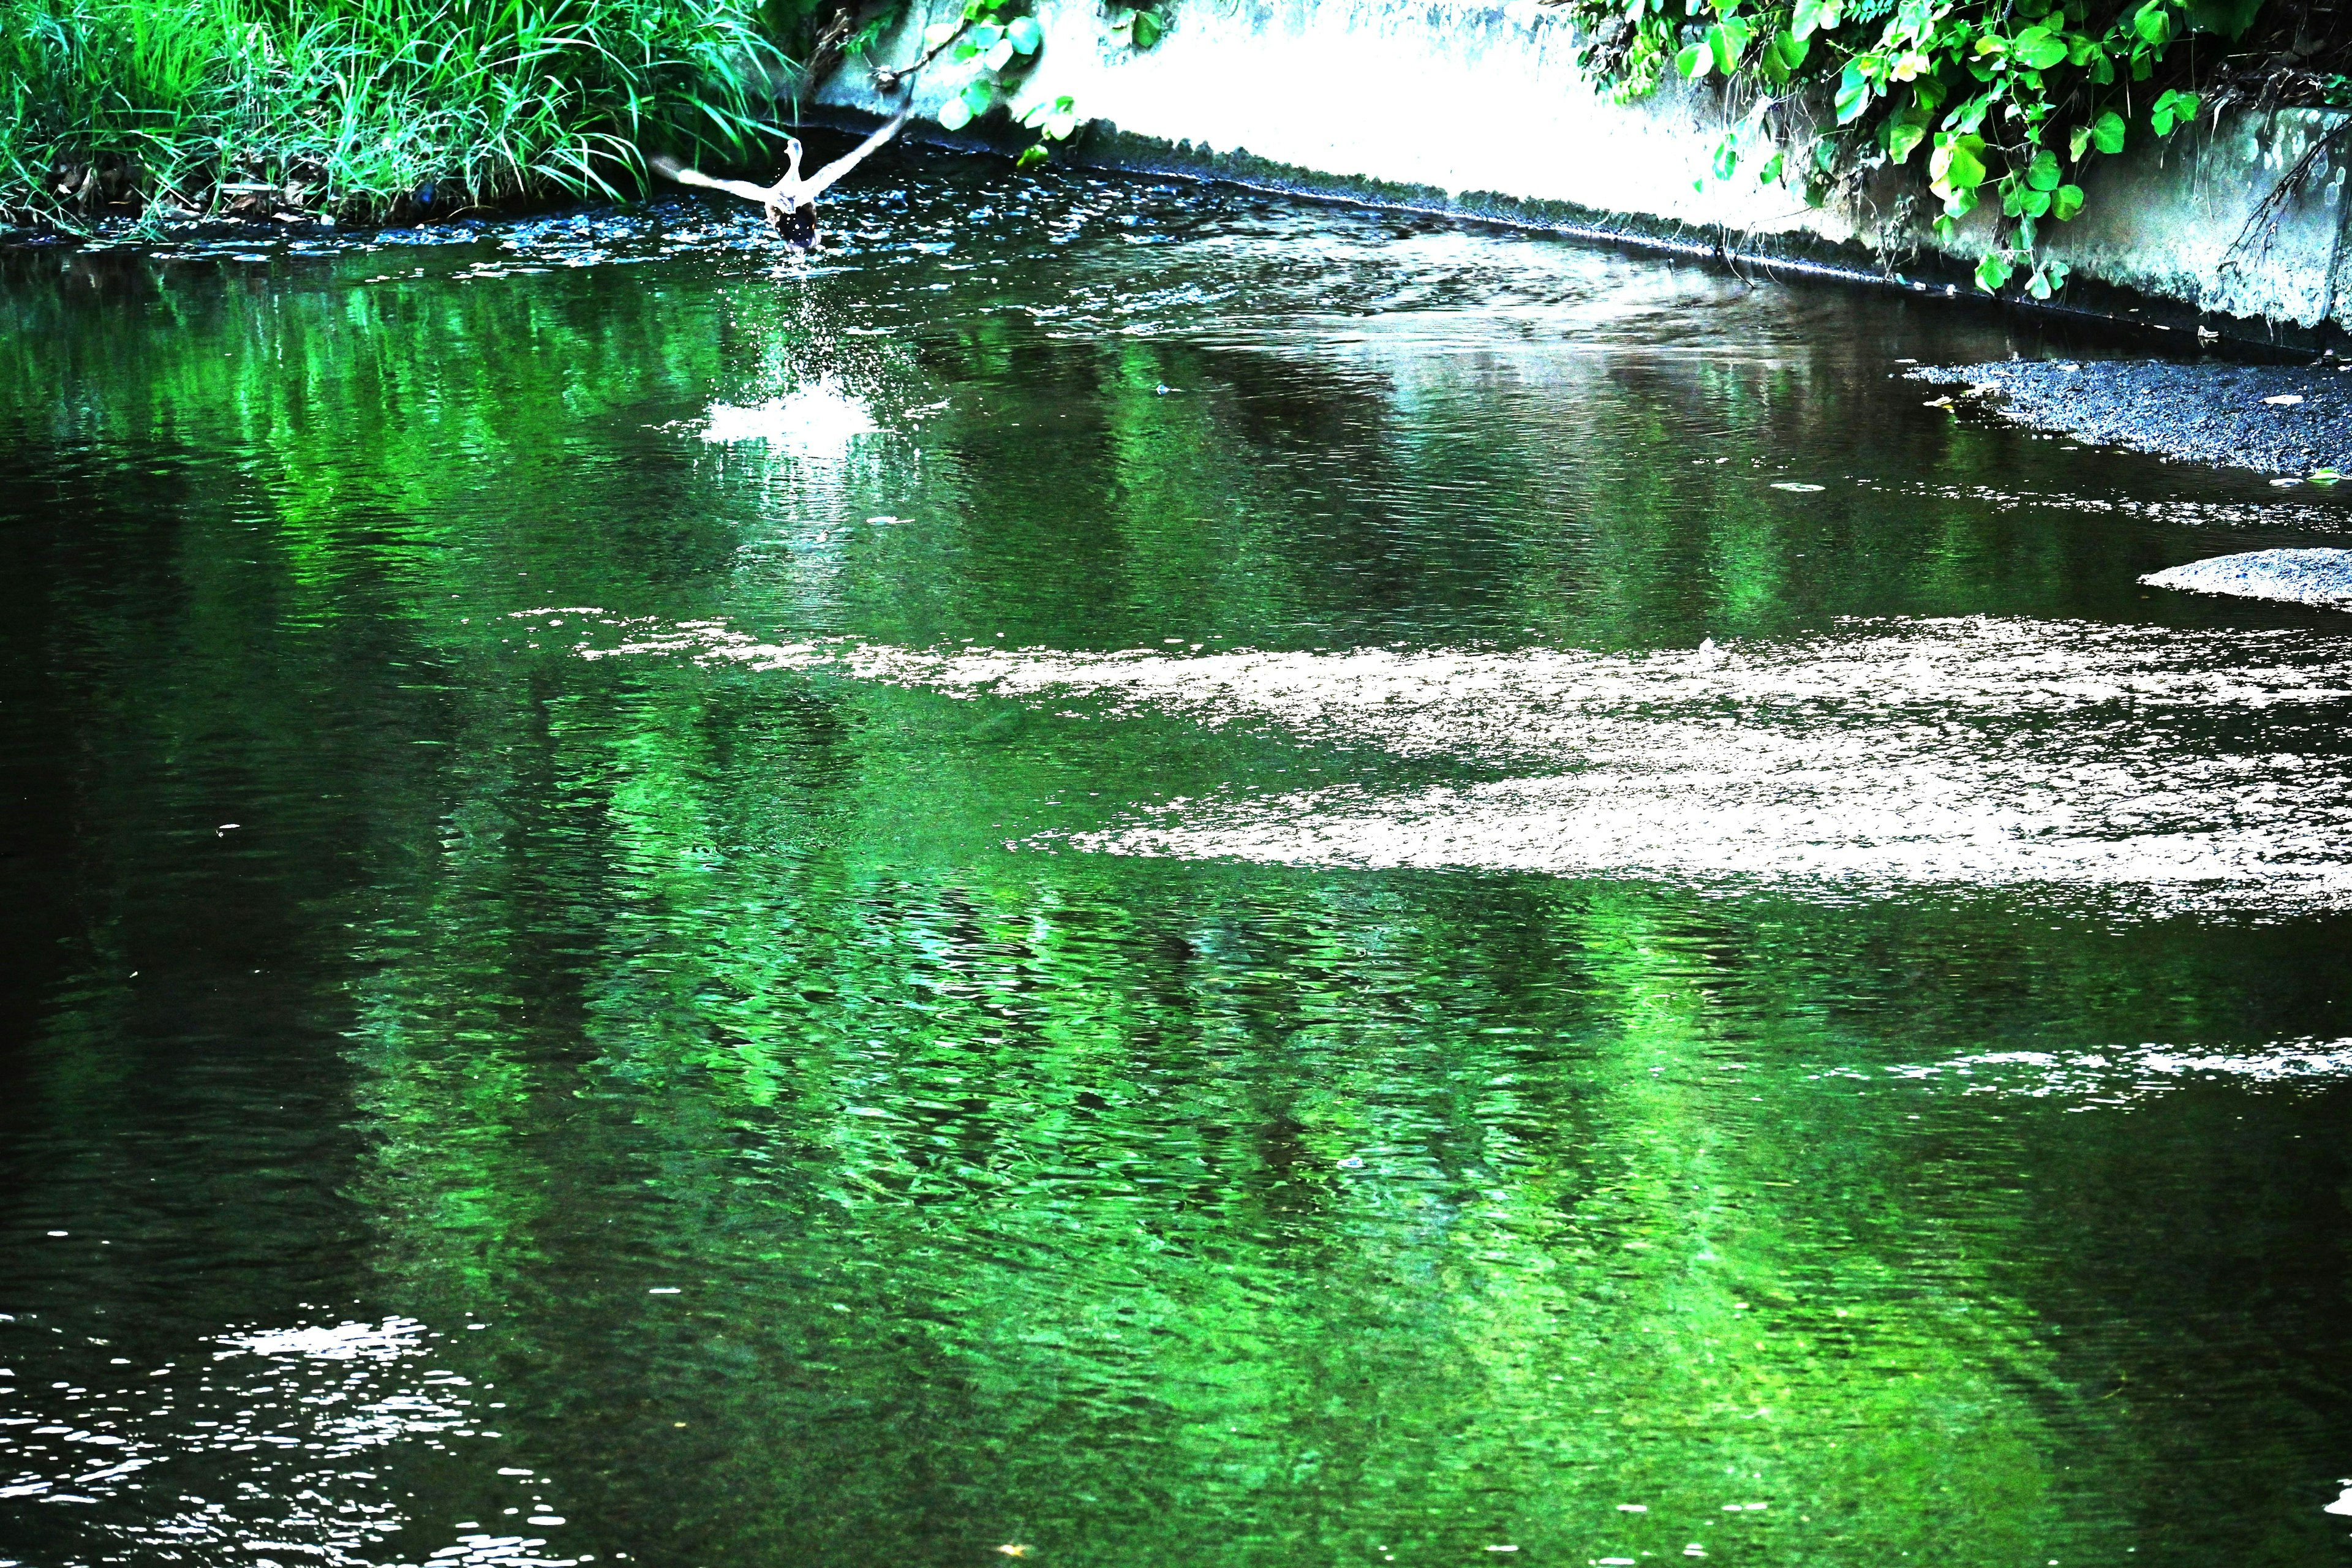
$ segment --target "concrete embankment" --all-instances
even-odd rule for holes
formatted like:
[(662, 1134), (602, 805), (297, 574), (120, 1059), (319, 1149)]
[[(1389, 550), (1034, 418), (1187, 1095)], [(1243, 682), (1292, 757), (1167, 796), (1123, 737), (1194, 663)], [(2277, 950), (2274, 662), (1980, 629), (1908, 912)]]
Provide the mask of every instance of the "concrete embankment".
[[(1067, 93), (1096, 126), (1078, 156), (1099, 164), (1204, 174), (1562, 227), (1642, 243), (1849, 271), (1925, 290), (1958, 287), (1992, 232), (1990, 204), (1945, 247), (1928, 227), (1935, 207), (1916, 169), (1888, 172), (1815, 209), (1781, 186), (1713, 178), (1708, 166), (1727, 117), (1711, 93), (1675, 83), (1634, 104), (1613, 103), (1578, 71), (1573, 28), (1559, 11), (1529, 0), (1177, 0), (1167, 37), (1142, 53), (1108, 35), (1098, 0), (1038, 0), (1048, 48), (1021, 93), (1022, 106)], [(2337, 336), (2352, 316), (2352, 262), (2343, 240), (2352, 118), (2334, 111), (2291, 110), (2227, 115), (2093, 164), (2084, 216), (2053, 230), (2049, 248), (2074, 267), (2066, 308), (2168, 328), (2302, 346)], [(888, 107), (855, 66), (821, 85), (819, 105), (873, 113)], [(935, 110), (976, 68), (941, 58), (914, 83), (918, 108)], [(915, 58), (923, 25), (950, 14), (948, 0), (915, 6), (883, 58)]]

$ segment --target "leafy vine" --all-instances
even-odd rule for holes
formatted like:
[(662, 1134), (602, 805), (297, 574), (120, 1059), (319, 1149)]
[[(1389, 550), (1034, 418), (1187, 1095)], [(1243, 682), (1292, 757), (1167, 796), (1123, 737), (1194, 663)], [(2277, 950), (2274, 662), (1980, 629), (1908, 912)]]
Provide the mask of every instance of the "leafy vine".
[[(1045, 42), (1042, 27), (1032, 13), (1033, 0), (966, 0), (958, 16), (925, 27), (921, 53), (908, 66), (891, 68), (871, 65), (871, 54), (902, 19), (906, 0), (895, 0), (857, 13), (855, 26), (842, 27), (840, 55), (866, 60), (877, 86), (887, 92), (945, 56), (958, 65), (977, 62), (962, 87), (940, 106), (936, 116), (942, 128), (957, 132), (1001, 108), (1010, 112), (1020, 88), (1039, 60)], [(1014, 122), (1036, 136), (1015, 160), (1025, 168), (1048, 158), (1053, 144), (1067, 142), (1083, 123), (1071, 95), (1040, 100), (1016, 115)], [(1159, 1), (1115, 14), (1108, 29), (1138, 50), (1150, 48), (1166, 29)]]
[(2026, 293), (2043, 300), (2065, 283), (2067, 264), (2042, 250), (2045, 224), (2071, 222), (2085, 205), (2081, 174), (2096, 156), (2117, 154), (2140, 130), (2161, 140), (2196, 119), (2204, 104), (2180, 61), (2179, 45), (2200, 32), (2235, 41), (2252, 26), (2260, 0), (1562, 0), (1584, 36), (1583, 64), (1622, 101), (1652, 91), (1669, 68), (1692, 80), (1720, 79), (1730, 102), (1744, 105), (1714, 151), (1713, 174), (1727, 181), (1749, 165), (1761, 182), (1799, 187), (1817, 205), (1839, 177), (1887, 164), (1905, 165), (1924, 150), (1929, 188), (1941, 204), (1935, 231), (1948, 245), (1964, 219), (1986, 201), (1998, 201), (2001, 221), (1974, 268), (1979, 287), (1996, 292), (2022, 275)]

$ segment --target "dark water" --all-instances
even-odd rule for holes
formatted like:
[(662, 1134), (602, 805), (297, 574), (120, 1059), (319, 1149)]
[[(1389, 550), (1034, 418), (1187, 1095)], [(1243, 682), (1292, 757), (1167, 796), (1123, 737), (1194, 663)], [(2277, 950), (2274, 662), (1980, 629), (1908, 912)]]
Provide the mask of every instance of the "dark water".
[(677, 205), (316, 255), (17, 258), (0, 289), (0, 1562), (17, 1563), (989, 1564), (1642, 1563), (1951, 1564), (2338, 1563), (2352, 1520), (2323, 1511), (2351, 1479), (2352, 620), (2144, 589), (2139, 574), (2233, 549), (2344, 542), (2348, 514), (2323, 494), (2085, 449), (1930, 407), (1899, 365), (2054, 351), (1993, 318), (1274, 198), (903, 163), (842, 207), (842, 244), (812, 263), (765, 247), (747, 211)]

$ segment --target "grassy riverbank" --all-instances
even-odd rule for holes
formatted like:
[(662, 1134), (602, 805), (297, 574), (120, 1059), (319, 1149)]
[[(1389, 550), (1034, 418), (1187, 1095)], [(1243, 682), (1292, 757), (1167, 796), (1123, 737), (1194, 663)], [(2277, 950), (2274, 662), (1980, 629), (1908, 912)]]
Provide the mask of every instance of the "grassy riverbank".
[(80, 226), (103, 214), (310, 216), (371, 221), (561, 192), (589, 194), (634, 184), (643, 143), (739, 153), (758, 135), (784, 62), (745, 0), (0, 0), (0, 221)]

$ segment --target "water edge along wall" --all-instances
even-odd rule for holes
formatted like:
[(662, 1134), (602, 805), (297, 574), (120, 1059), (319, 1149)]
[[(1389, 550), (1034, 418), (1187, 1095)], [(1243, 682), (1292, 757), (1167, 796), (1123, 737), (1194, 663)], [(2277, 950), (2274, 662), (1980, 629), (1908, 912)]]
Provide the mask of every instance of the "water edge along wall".
[[(1525, 0), (1175, 0), (1166, 37), (1141, 52), (1109, 33), (1099, 0), (1036, 0), (1047, 44), (1017, 106), (1067, 94), (1093, 126), (1076, 156), (1086, 163), (1235, 178), (1296, 190), (1471, 214), (1755, 261), (1824, 267), (1920, 289), (1970, 289), (1966, 273), (1994, 231), (1990, 203), (1947, 247), (1934, 238), (1920, 156), (1812, 209), (1785, 187), (1710, 174), (1727, 116), (1711, 90), (1677, 82), (1629, 105), (1595, 91), (1574, 63), (1574, 31), (1560, 11)], [(2046, 249), (2074, 266), (2063, 308), (2184, 331), (2201, 326), (2231, 337), (2302, 346), (2338, 339), (2352, 316), (2352, 261), (2344, 240), (2350, 115), (2330, 110), (2225, 111), (2158, 142), (2142, 130), (2124, 155), (2095, 160), (2084, 180), (2089, 202), (2073, 223), (2044, 225)], [(814, 94), (818, 107), (875, 114), (895, 108), (855, 64), (836, 71)], [(877, 54), (886, 63), (917, 58), (924, 25), (960, 13), (950, 0), (920, 0)], [(978, 68), (943, 57), (913, 82), (917, 110), (933, 114)]]

